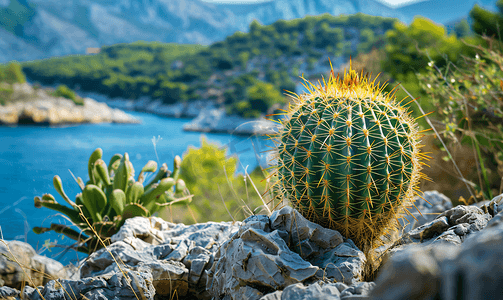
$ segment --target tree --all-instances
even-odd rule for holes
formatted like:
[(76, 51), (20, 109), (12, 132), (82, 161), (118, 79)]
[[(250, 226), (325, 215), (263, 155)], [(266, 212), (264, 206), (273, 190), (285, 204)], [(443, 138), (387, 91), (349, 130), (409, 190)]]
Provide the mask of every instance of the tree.
[(359, 43), (357, 47), (357, 52), (360, 53), (368, 52), (368, 51), (371, 47), (371, 46), (375, 41), (376, 40), (375, 36), (374, 31), (369, 28), (365, 28), (360, 31), (360, 39)]
[(252, 108), (259, 111), (263, 113), (267, 112), (268, 109), (277, 103), (284, 103), (285, 101), (281, 94), (273, 84), (261, 81), (257, 81), (254, 85), (248, 88), (247, 91), (248, 100)]
[(465, 18), (455, 24), (454, 31), (457, 37), (460, 38), (467, 36), (469, 36), (471, 32), (470, 26)]
[(262, 26), (261, 25), (255, 18), (250, 24), (250, 33), (258, 33), (258, 32)]
[(482, 8), (478, 5), (475, 5), (469, 14), (473, 21), (472, 28), (476, 34), (482, 35), (493, 36), (497, 38), (501, 37), (501, 31), (503, 28), (503, 0), (499, 0), (496, 4), (498, 8), (499, 12), (494, 13), (489, 11)]
[(26, 79), (25, 75), (22, 70), (21, 65), (17, 62), (10, 62), (4, 72), (3, 79), (5, 81), (9, 83), (25, 83)]
[(250, 53), (248, 51), (244, 51), (240, 53), (239, 53), (238, 57), (241, 65), (241, 67), (246, 68), (248, 61), (250, 57)]
[(394, 29), (390, 30), (386, 33), (386, 59), (383, 63), (383, 70), (389, 73), (396, 80), (402, 80), (398, 77), (406, 77), (408, 73), (415, 73), (425, 68), (430, 60), (426, 54), (429, 54), (431, 59), (437, 62), (442, 60), (443, 55), (447, 55), (450, 61), (456, 61), (458, 55), (463, 47), (461, 42), (453, 35), (448, 36), (444, 27), (437, 25), (430, 20), (418, 16), (409, 26), (397, 21), (394, 25)]
[(162, 82), (161, 81), (160, 85), (162, 96), (162, 102), (166, 104), (170, 104), (175, 103), (179, 101), (181, 102), (187, 100), (187, 93), (188, 87), (186, 84), (177, 82), (171, 82), (166, 80)]

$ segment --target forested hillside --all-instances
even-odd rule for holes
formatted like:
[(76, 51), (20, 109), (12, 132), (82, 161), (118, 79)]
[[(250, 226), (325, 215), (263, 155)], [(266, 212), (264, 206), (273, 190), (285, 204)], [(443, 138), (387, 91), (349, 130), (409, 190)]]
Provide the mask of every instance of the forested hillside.
[(62, 83), (85, 90), (98, 92), (113, 97), (136, 99), (144, 95), (160, 99), (166, 104), (197, 99), (207, 99), (226, 104), (229, 111), (249, 117), (255, 117), (273, 107), (275, 103), (285, 103), (282, 93), (286, 90), (294, 91), (301, 74), (320, 74), (329, 68), (328, 58), (338, 59), (342, 62), (356, 55), (384, 45), (384, 33), (392, 27), (396, 19), (369, 16), (362, 14), (334, 16), (326, 14), (287, 21), (281, 20), (266, 26), (261, 25), (256, 21), (251, 23), (249, 33), (238, 32), (208, 47), (189, 45), (164, 44), (141, 42), (103, 47), (100, 54), (93, 56), (71, 56), (23, 63), (23, 69), (29, 79), (41, 82), (45, 84)]

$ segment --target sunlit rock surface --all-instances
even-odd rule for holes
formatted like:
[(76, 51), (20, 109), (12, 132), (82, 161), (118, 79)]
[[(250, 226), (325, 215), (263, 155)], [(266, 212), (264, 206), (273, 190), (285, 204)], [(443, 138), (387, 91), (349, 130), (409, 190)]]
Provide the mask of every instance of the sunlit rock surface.
[(35, 90), (32, 86), (27, 83), (20, 84), (16, 83), (12, 85), (13, 93), (9, 102), (5, 105), (0, 105), (0, 124), (6, 125), (27, 124), (60, 125), (69, 124), (92, 123), (138, 123), (140, 121), (118, 109), (114, 109), (103, 103), (98, 102), (90, 98), (83, 98), (84, 105), (76, 105), (72, 100), (61, 97), (54, 97), (49, 95), (46, 91), (41, 89)]

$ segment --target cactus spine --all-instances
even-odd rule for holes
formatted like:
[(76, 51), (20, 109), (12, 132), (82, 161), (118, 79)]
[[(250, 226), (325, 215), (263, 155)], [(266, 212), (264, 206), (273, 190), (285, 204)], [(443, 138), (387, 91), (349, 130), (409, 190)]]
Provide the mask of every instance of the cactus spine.
[(277, 172), (281, 190), (280, 195), (287, 195), (293, 206), (306, 218), (323, 226), (337, 230), (347, 237), (352, 239), (358, 247), (366, 252), (378, 246), (382, 235), (395, 228), (398, 215), (406, 210), (406, 206), (413, 203), (421, 173), (420, 136), (417, 125), (406, 108), (396, 101), (394, 93), (383, 93), (384, 86), (370, 82), (368, 75), (359, 75), (350, 67), (349, 72), (345, 71), (343, 79), (336, 77), (332, 68), (328, 82), (316, 86), (305, 80), (305, 86), (309, 92), (299, 95), (292, 93), (294, 101), (281, 122), (282, 126), (278, 136), (278, 165)]

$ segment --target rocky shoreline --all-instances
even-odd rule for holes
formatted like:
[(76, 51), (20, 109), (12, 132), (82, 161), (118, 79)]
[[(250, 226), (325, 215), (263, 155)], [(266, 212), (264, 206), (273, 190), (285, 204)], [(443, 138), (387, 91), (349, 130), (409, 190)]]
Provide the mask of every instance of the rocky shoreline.
[(232, 115), (230, 116), (226, 114), (225, 109), (221, 108), (222, 109), (214, 109), (202, 110), (197, 117), (183, 127), (185, 131), (208, 132), (233, 134), (234, 135), (269, 135), (277, 132), (277, 124), (271, 121), (265, 119), (247, 119)]
[[(452, 206), (450, 200), (434, 190), (416, 200), (424, 218), (416, 218), (395, 243), (386, 245), (382, 250), (384, 263), (375, 281), (364, 281), (362, 275), (366, 258), (350, 239), (346, 239), (337, 231), (324, 228), (307, 220), (291, 207), (286, 206), (268, 215), (254, 215), (241, 222), (212, 222), (190, 225), (174, 224), (155, 217), (128, 219), (118, 233), (111, 238), (112, 244), (106, 249), (99, 250), (80, 262), (78, 267), (63, 267), (59, 262), (34, 254), (33, 248), (25, 243), (26, 251), (22, 249), (22, 242), (6, 241), (21, 263), (32, 268), (31, 275), (38, 290), (27, 285), (21, 293), (20, 288), (27, 279), (18, 264), (7, 258), (11, 255), (4, 245), (0, 245), (0, 286), (0, 298), (25, 299), (65, 299), (66, 290), (87, 299), (161, 299), (168, 296), (180, 299), (271, 300), (330, 299), (334, 300), (367, 299), (494, 299), (503, 294), (503, 267), (501, 258), (503, 249), (503, 194), (481, 204)], [(37, 271), (42, 271), (54, 277), (44, 280)], [(115, 261), (123, 262), (120, 268)]]
[(227, 115), (224, 108), (219, 107), (214, 101), (209, 100), (205, 101), (201, 100), (172, 104), (164, 104), (159, 100), (153, 100), (147, 97), (141, 97), (137, 100), (131, 100), (119, 98), (110, 99), (107, 97), (96, 93), (82, 92), (81, 94), (107, 104), (108, 106), (124, 110), (138, 111), (150, 113), (166, 117), (177, 118), (189, 118), (193, 120), (183, 126), (185, 131), (224, 133), (238, 135), (265, 135), (277, 132), (277, 124), (264, 118), (256, 119), (248, 119), (233, 115)]
[(139, 120), (124, 112), (118, 109), (111, 108), (104, 103), (101, 103), (90, 98), (83, 98), (83, 105), (77, 105), (72, 100), (61, 97), (56, 97), (52, 96), (44, 89), (34, 89), (30, 84), (26, 83), (21, 84), (17, 83), (12, 85), (12, 91), (11, 100), (5, 105), (0, 105), (0, 125), (13, 125), (24, 124), (47, 125), (56, 126), (61, 125), (91, 123), (140, 123)]

